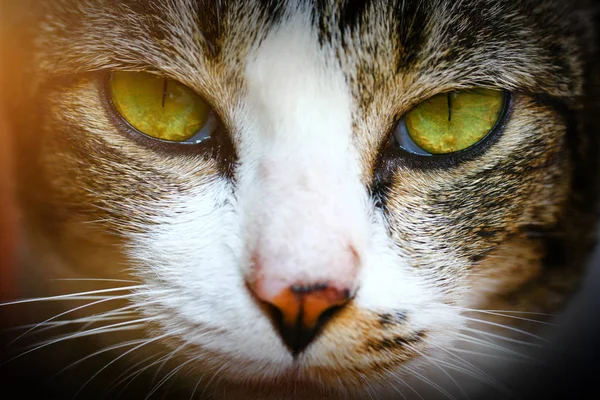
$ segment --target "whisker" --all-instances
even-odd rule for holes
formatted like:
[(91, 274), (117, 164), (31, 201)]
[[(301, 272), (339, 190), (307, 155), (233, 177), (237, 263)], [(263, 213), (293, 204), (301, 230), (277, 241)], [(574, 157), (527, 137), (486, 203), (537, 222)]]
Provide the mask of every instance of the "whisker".
[[(398, 381), (403, 385), (412, 391), (420, 400), (424, 400), (420, 393), (407, 382), (401, 378), (398, 374), (393, 374)], [(397, 392), (398, 391), (396, 386), (394, 386), (394, 388)]]
[(157, 385), (155, 385), (145, 398), (144, 400), (148, 400), (160, 387), (172, 377), (178, 373), (183, 367), (193, 361), (196, 361), (196, 358), (191, 358), (174, 369), (168, 374), (163, 378), (161, 380)]
[(197, 381), (191, 394), (189, 400), (193, 400), (199, 386), (201, 382), (204, 377), (204, 375), (201, 375)]
[(79, 310), (106, 302), (116, 300), (127, 299), (136, 295), (139, 295), (139, 293), (130, 293), (130, 294), (119, 296), (113, 296), (79, 306), (68, 310), (58, 314), (39, 323), (22, 334), (10, 342), (6, 347), (10, 346), (20, 339), (33, 331), (37, 328), (49, 322), (66, 315)]
[(462, 318), (469, 321), (480, 323), (497, 327), (519, 333), (523, 335), (527, 336), (549, 343), (549, 340), (540, 336), (526, 331), (521, 329), (494, 322), (475, 318), (467, 317), (463, 316)]
[[(6, 347), (10, 346), (23, 337), (40, 327), (45, 325), (51, 321), (68, 314), (82, 309), (114, 300), (124, 300), (139, 296), (143, 297), (149, 294), (145, 292), (134, 292), (124, 295), (103, 297), (102, 299), (94, 302), (85, 304), (65, 311), (34, 325), (28, 330), (11, 341)], [(147, 305), (156, 303), (161, 301), (158, 299), (153, 299), (127, 305), (104, 313), (97, 314), (98, 316), (111, 315), (117, 312), (122, 312), (126, 310), (134, 310)], [(163, 290), (161, 291), (156, 291), (150, 292), (154, 295), (159, 294), (170, 293), (172, 290)], [(46, 329), (38, 330), (38, 332), (45, 330)], [(82, 327), (83, 329), (87, 327)]]
[(178, 330), (170, 333), (161, 335), (147, 340), (122, 354), (111, 361), (104, 366), (98, 371), (82, 385), (73, 397), (73, 399), (77, 397), (82, 390), (96, 377), (103, 371), (111, 365), (128, 354), (142, 347), (167, 337), (181, 332), (183, 330)]
[(99, 282), (109, 282), (130, 283), (135, 283), (139, 284), (139, 282), (138, 281), (130, 280), (116, 279), (98, 278), (56, 278), (52, 279), (48, 279), (51, 281), (73, 281), (78, 282), (82, 281)]
[[(134, 325), (140, 322), (145, 322), (159, 318), (155, 317), (153, 318), (147, 318), (138, 320), (128, 321), (92, 329), (84, 332), (80, 332), (59, 337), (59, 338), (34, 344), (35, 347), (30, 349), (11, 358), (0, 365), (4, 365), (16, 359), (35, 351), (57, 343), (82, 337), (105, 333), (109, 333), (126, 330), (134, 330), (143, 328), (147, 325), (142, 324)], [(32, 347), (29, 346), (25, 348)]]
[[(488, 375), (483, 372), (479, 369), (474, 367), (465, 367), (460, 365), (454, 364), (446, 360), (440, 359), (432, 358), (432, 360), (436, 361), (445, 366), (455, 371), (463, 373), (468, 376), (476, 378), (480, 381), (495, 387), (499, 383)], [(452, 355), (460, 361), (462, 360), (458, 357), (454, 355)]]
[(516, 339), (509, 337), (507, 337), (489, 332), (467, 327), (463, 327), (462, 330), (471, 332), (491, 337), (501, 340), (525, 346), (533, 347), (537, 347), (541, 348), (547, 346), (543, 344), (526, 341)]
[(166, 400), (167, 398), (167, 397), (171, 391), (174, 384), (175, 384), (177, 377), (178, 376), (174, 376), (167, 385), (164, 390), (163, 397), (162, 395), (161, 400)]
[(223, 370), (227, 368), (228, 364), (228, 362), (225, 362), (222, 366), (218, 368), (211, 378), (210, 378), (200, 396), (201, 399), (205, 398), (204, 396), (206, 391), (216, 376), (220, 374)]
[(400, 389), (397, 385), (393, 384), (391, 385), (395, 392), (399, 394), (402, 398), (404, 400), (408, 400), (406, 396)]
[(469, 399), (469, 397), (462, 387), (458, 383), (454, 377), (443, 368), (440, 364), (444, 363), (449, 367), (448, 363), (444, 362), (441, 360), (428, 356), (414, 347), (407, 343), (407, 347), (431, 362), (434, 365), (453, 382), (464, 396), (465, 398)]
[[(88, 321), (89, 322), (83, 322), (83, 325), (76, 331), (79, 332), (83, 332), (88, 330), (95, 324), (99, 322), (103, 322), (107, 320), (114, 320), (131, 319), (138, 316), (133, 310), (132, 311), (125, 313), (125, 315), (114, 317), (97, 317), (97, 319)], [(39, 333), (42, 330), (38, 330)]]
[(512, 319), (541, 324), (543, 325), (554, 326), (558, 326), (558, 325), (551, 322), (546, 321), (542, 321), (528, 318), (521, 317), (508, 315), (490, 311), (480, 310), (478, 311), (468, 311), (471, 312), (475, 312), (492, 315), (499, 316)]
[[(126, 381), (131, 380), (121, 390), (117, 396), (117, 398), (120, 397), (121, 393), (140, 375), (146, 370), (151, 367), (159, 363), (163, 362), (163, 365), (171, 357), (173, 356), (175, 352), (179, 351), (183, 346), (181, 346), (173, 352), (162, 356), (156, 360), (149, 364), (135, 371), (124, 377), (123, 376), (128, 372), (135, 368), (137, 365), (141, 364), (141, 362), (137, 363), (133, 366), (129, 368), (123, 373), (116, 378), (114, 383), (110, 385), (109, 391), (111, 391)], [(156, 355), (149, 357), (142, 361), (146, 361), (151, 358), (155, 357)], [(156, 374), (155, 374), (152, 381), (155, 381)], [(122, 379), (119, 378), (123, 377)]]
[[(96, 323), (125, 320), (130, 320), (131, 318), (136, 316), (136, 314), (129, 314), (131, 315), (126, 315), (110, 317), (98, 318), (95, 320), (87, 322), (81, 321), (73, 322), (74, 323), (83, 323), (84, 325), (79, 329), (75, 332), (82, 332), (87, 330), (95, 323)], [(48, 331), (52, 329), (72, 324), (71, 321), (62, 321), (58, 322), (54, 322), (50, 324), (56, 324), (58, 325), (43, 327), (37, 330), (36, 333), (40, 333)]]
[(506, 393), (510, 393), (510, 390), (506, 386), (502, 384), (487, 373), (461, 357), (455, 354), (451, 351), (439, 345), (433, 344), (434, 346), (450, 355), (450, 356), (455, 358), (464, 365), (469, 368), (483, 378), (484, 378), (487, 383), (496, 388)]
[[(527, 318), (512, 315), (508, 315), (509, 311), (497, 310), (482, 310), (451, 306), (453, 308), (469, 313), (477, 313), (493, 315), (508, 318), (519, 320), (547, 325), (554, 326), (558, 326), (550, 322)], [(547, 317), (553, 317), (553, 314), (536, 313), (530, 312), (523, 312), (513, 311), (513, 313), (542, 316)]]
[(38, 344), (27, 346), (29, 347), (37, 345), (47, 345), (78, 338), (83, 337), (89, 336), (96, 335), (103, 332), (108, 329), (123, 327), (130, 325), (137, 324), (141, 324), (152, 321), (161, 319), (155, 315), (154, 317), (148, 317), (130, 320), (118, 323), (107, 325), (105, 325), (90, 329), (84, 331), (66, 334), (59, 337), (40, 342), (36, 343)]
[(45, 301), (50, 301), (79, 299), (80, 296), (97, 295), (95, 294), (109, 293), (128, 290), (144, 288), (146, 285), (137, 285), (133, 286), (114, 288), (82, 292), (74, 293), (63, 295), (52, 296), (36, 298), (24, 299), (2, 303), (0, 303), (0, 307), (22, 304)]
[(438, 391), (443, 394), (447, 397), (452, 400), (456, 400), (456, 398), (450, 394), (450, 393), (434, 382), (428, 378), (418, 372), (412, 368), (405, 366), (405, 370), (406, 369), (412, 374), (424, 382), (428, 384)]
[(454, 349), (454, 351), (467, 354), (486, 357), (497, 359), (509, 362), (513, 362), (526, 363), (531, 362), (531, 360), (525, 360), (512, 358), (503, 356), (496, 354), (492, 354), (479, 352), (466, 349), (456, 348), (458, 349)]
[[(148, 366), (135, 369), (142, 364), (143, 364), (154, 358), (159, 357), (159, 354), (153, 354), (136, 363), (127, 368), (114, 379), (111, 384), (107, 386), (106, 391), (107, 394), (116, 389), (119, 385), (123, 383), (132, 376), (137, 374), (139, 372), (143, 372)], [(127, 384), (123, 389), (117, 396), (118, 399), (123, 390), (127, 388), (129, 384)], [(134, 372), (128, 375), (132, 370), (136, 370)]]
[[(462, 341), (473, 344), (481, 345), (481, 346), (496, 350), (513, 355), (527, 359), (530, 361), (536, 362), (538, 361), (526, 355), (510, 349), (504, 347), (495, 343), (463, 334), (458, 334), (458, 339), (456, 340)], [(459, 350), (458, 348), (454, 350)]]
[[(126, 381), (129, 380), (129, 381), (121, 390), (118, 394), (117, 399), (122, 394), (132, 382), (145, 371), (155, 365), (161, 362), (168, 355), (163, 355), (156, 360), (149, 364), (144, 367), (142, 367), (129, 374), (111, 386), (114, 388), (109, 390), (114, 389)], [(118, 379), (133, 368), (128, 368), (125, 373), (119, 375)], [(145, 361), (153, 357), (157, 357), (154, 355), (144, 360)], [(140, 364), (141, 363), (137, 363), (136, 366)]]
[[(43, 323), (43, 325), (36, 331), (39, 333), (53, 328), (67, 325), (71, 324), (86, 323), (94, 320), (97, 318), (98, 321), (110, 320), (113, 319), (124, 318), (128, 315), (134, 315), (133, 310), (128, 312), (119, 312), (109, 315), (105, 317), (100, 315), (96, 315), (88, 317), (84, 317), (72, 320), (63, 320)], [(7, 328), (5, 332), (27, 329), (41, 325), (38, 323), (33, 323)]]
[(62, 369), (51, 377), (50, 381), (54, 379), (67, 370), (93, 357), (110, 351), (129, 346), (138, 344), (146, 341), (148, 339), (137, 339), (139, 340), (134, 340), (110, 346), (95, 352), (84, 357), (70, 364)]
[(158, 376), (161, 370), (165, 365), (175, 354), (188, 345), (187, 343), (184, 343), (176, 349), (170, 352), (161, 364), (157, 369), (152, 379), (152, 383), (154, 383)]
[(516, 310), (507, 310), (495, 309), (487, 310), (475, 309), (457, 306), (456, 305), (444, 304), (443, 306), (445, 307), (457, 309), (464, 311), (473, 312), (479, 312), (484, 311), (497, 313), (508, 314), (519, 314), (534, 315), (548, 317), (553, 317), (556, 315), (552, 314), (539, 312), (535, 312)]

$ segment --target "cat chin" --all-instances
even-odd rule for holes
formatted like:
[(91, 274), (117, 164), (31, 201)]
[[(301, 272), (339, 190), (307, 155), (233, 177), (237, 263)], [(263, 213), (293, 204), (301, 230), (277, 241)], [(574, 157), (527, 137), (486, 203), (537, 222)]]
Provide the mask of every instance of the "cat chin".
[[(422, 384), (418, 375), (432, 377), (437, 371), (436, 367), (431, 365), (431, 359), (442, 359), (444, 355), (441, 349), (450, 347), (451, 336), (447, 331), (425, 336), (420, 345), (406, 346), (403, 352), (385, 351), (369, 354), (361, 354), (359, 349), (348, 345), (325, 348), (324, 343), (318, 343), (296, 358), (284, 357), (285, 361), (248, 359), (239, 355), (213, 352), (205, 348), (193, 347), (178, 360), (173, 360), (172, 366), (165, 371), (185, 366), (178, 374), (186, 376), (187, 386), (193, 388), (197, 385), (217, 399), (280, 399), (292, 396), (296, 399), (363, 399), (374, 395), (378, 398), (397, 398), (399, 390), (406, 392)], [(177, 349), (182, 344), (176, 340), (168, 345), (172, 349)]]
[[(292, 397), (299, 400), (308, 399), (363, 399), (367, 398), (392, 399), (398, 398), (399, 394), (418, 390), (422, 392), (427, 392), (427, 388), (423, 388), (420, 379), (428, 379), (416, 377), (409, 372), (422, 368), (425, 359), (415, 353), (414, 358), (399, 365), (391, 366), (376, 366), (368, 370), (332, 369), (328, 370), (320, 369), (303, 368), (298, 364), (286, 367), (277, 367), (277, 376), (265, 377), (258, 374), (256, 364), (248, 364), (253, 366), (254, 370), (250, 368), (242, 372), (238, 370), (230, 371), (222, 369), (215, 373), (207, 376), (206, 372), (196, 371), (190, 374), (190, 383), (197, 383), (198, 377), (202, 376), (207, 385), (203, 390), (220, 400), (237, 399), (235, 400), (256, 399), (266, 400), (288, 398)], [(435, 398), (436, 394), (432, 393), (430, 398)], [(427, 376), (436, 375), (432, 373)]]
[(255, 363), (248, 368), (243, 370), (228, 371), (223, 369), (213, 374), (207, 374), (197, 370), (189, 376), (191, 382), (197, 381), (199, 376), (203, 376), (207, 384), (206, 391), (213, 394), (216, 399), (279, 399), (291, 396), (297, 399), (322, 398), (338, 399), (357, 398), (364, 398), (369, 392), (383, 394), (396, 385), (399, 378), (400, 372), (393, 373), (375, 369), (368, 371), (353, 371), (340, 369), (324, 370), (317, 371), (310, 368), (303, 368), (298, 364), (286, 367), (272, 366), (276, 376), (261, 376)]

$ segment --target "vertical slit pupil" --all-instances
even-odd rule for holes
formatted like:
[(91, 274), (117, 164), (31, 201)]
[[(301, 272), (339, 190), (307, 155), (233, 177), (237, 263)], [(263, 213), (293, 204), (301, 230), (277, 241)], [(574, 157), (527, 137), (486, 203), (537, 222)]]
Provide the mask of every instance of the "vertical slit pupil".
[(163, 90), (162, 103), (162, 107), (163, 109), (165, 105), (165, 101), (168, 87), (168, 81), (165, 77), (163, 80)]
[(451, 95), (449, 91), (447, 94), (448, 113), (448, 121), (451, 121), (451, 114), (452, 110)]

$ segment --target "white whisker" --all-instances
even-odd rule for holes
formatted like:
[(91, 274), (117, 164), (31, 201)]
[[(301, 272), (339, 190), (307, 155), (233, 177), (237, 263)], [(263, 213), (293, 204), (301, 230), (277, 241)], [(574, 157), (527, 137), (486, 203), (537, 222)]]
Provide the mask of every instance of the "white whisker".
[(137, 339), (139, 340), (134, 340), (118, 344), (104, 348), (86, 356), (70, 364), (62, 369), (51, 377), (50, 380), (52, 380), (69, 369), (93, 357), (110, 351), (129, 346), (138, 344), (143, 342), (148, 339)]
[(459, 368), (463, 370), (462, 368), (453, 366), (448, 363), (438, 359), (428, 356), (411, 345), (407, 345), (408, 348), (420, 355), (424, 358), (428, 360), (435, 366), (454, 383), (463, 395), (469, 400), (469, 397), (462, 387), (459, 384), (454, 377), (443, 368), (440, 364), (446, 364), (446, 366), (451, 367)]
[(454, 396), (453, 396), (447, 391), (443, 388), (428, 378), (421, 374), (415, 370), (406, 366), (405, 365), (405, 369), (418, 378), (422, 381), (428, 384), (438, 391), (443, 394), (447, 397), (452, 400), (456, 400)]
[(454, 349), (454, 351), (467, 354), (486, 357), (491, 358), (497, 359), (505, 361), (512, 362), (527, 363), (532, 361), (530, 360), (525, 360), (512, 358), (503, 356), (496, 354), (492, 354), (479, 352), (466, 349), (456, 348), (458, 349)]
[(468, 308), (464, 307), (456, 306), (457, 305), (444, 304), (443, 307), (446, 307), (456, 309), (463, 311), (472, 312), (489, 312), (498, 313), (504, 315), (513, 314), (534, 315), (546, 317), (554, 317), (554, 314), (545, 313), (539, 312), (535, 312), (516, 310), (489, 309), (488, 310)]
[[(156, 317), (152, 318), (148, 318), (124, 322), (96, 328), (83, 332), (78, 332), (74, 334), (71, 334), (32, 345), (34, 347), (4, 362), (3, 365), (23, 356), (46, 347), (57, 343), (82, 337), (112, 332), (128, 330), (138, 330), (147, 326), (144, 324), (139, 324), (139, 322), (146, 322), (152, 320), (159, 319)], [(29, 346), (25, 348), (32, 347)]]
[(83, 298), (83, 296), (96, 295), (96, 294), (109, 293), (122, 291), (136, 289), (144, 288), (146, 285), (134, 285), (136, 286), (131, 286), (98, 290), (82, 292), (74, 293), (63, 295), (51, 296), (45, 297), (24, 299), (2, 303), (0, 303), (0, 307), (14, 305), (22, 304), (45, 301), (70, 300)]
[[(110, 385), (108, 385), (106, 390), (108, 394), (113, 390), (115, 390), (119, 385), (123, 383), (131, 377), (135, 375), (134, 379), (140, 374), (153, 364), (148, 365), (139, 369), (135, 369), (139, 366), (154, 358), (159, 357), (156, 353), (149, 356), (125, 369), (125, 370), (116, 377)], [(121, 393), (126, 389), (131, 382), (130, 382), (120, 391), (116, 398), (119, 398)], [(129, 372), (135, 370), (132, 374)]]
[(468, 313), (476, 313), (492, 315), (512, 319), (535, 323), (552, 326), (557, 326), (556, 324), (546, 321), (544, 321), (510, 315), (505, 314), (505, 313), (488, 310), (480, 310), (464, 309), (462, 310)]
[[(168, 355), (163, 355), (156, 360), (145, 366), (140, 368), (121, 379), (115, 384), (112, 386), (116, 387), (128, 380), (130, 381), (122, 388), (117, 397), (117, 398), (126, 390), (128, 386), (136, 380), (138, 376), (139, 376), (143, 373), (148, 369), (162, 362)], [(128, 371), (130, 370), (132, 369), (128, 369)]]
[(228, 365), (228, 362), (226, 362), (220, 367), (219, 367), (207, 383), (203, 391), (200, 396), (200, 398), (205, 398), (204, 395), (209, 386), (216, 376), (220, 374), (222, 370), (226, 369)]
[(54, 279), (49, 279), (52, 281), (72, 281), (79, 282), (83, 281), (98, 282), (109, 282), (130, 283), (134, 283), (139, 284), (140, 282), (132, 280), (115, 279), (99, 278), (56, 278)]
[(180, 331), (176, 331), (156, 337), (147, 340), (117, 357), (105, 365), (83, 384), (75, 394), (72, 398), (76, 398), (83, 389), (96, 377), (103, 371), (111, 365), (128, 354), (142, 347), (167, 337), (181, 332), (183, 330), (178, 330)]
[(398, 386), (392, 383), (392, 385), (391, 385), (395, 392), (399, 394), (402, 398), (404, 400), (408, 400), (406, 396), (400, 389)]
[[(526, 355), (510, 349), (504, 347), (496, 343), (487, 341), (479, 338), (475, 338), (471, 336), (464, 334), (458, 334), (459, 339), (458, 340), (473, 344), (481, 345), (481, 346), (500, 351), (506, 353), (510, 354), (530, 360), (535, 362), (536, 360)], [(459, 350), (458, 348), (454, 350)]]
[(152, 379), (152, 383), (154, 383), (158, 376), (161, 370), (170, 359), (175, 356), (175, 354), (188, 345), (187, 343), (184, 343), (176, 349), (170, 352), (161, 364), (157, 369)]
[[(111, 313), (106, 316), (102, 316), (101, 314), (88, 317), (84, 317), (72, 320), (63, 320), (46, 322), (42, 324), (40, 328), (36, 332), (38, 333), (46, 331), (53, 328), (73, 324), (86, 323), (92, 321), (96, 321), (115, 320), (119, 318), (124, 318), (128, 315), (134, 315), (133, 310), (128, 312), (119, 312)], [(6, 331), (12, 331), (32, 328), (40, 325), (40, 323), (32, 323), (34, 324), (29, 324), (12, 327), (5, 330)]]
[[(420, 393), (407, 382), (399, 376), (399, 373), (393, 373), (394, 376), (396, 380), (400, 382), (403, 385), (412, 391), (420, 400), (424, 400)], [(396, 390), (397, 389), (394, 385), (394, 389)]]
[(193, 400), (199, 386), (201, 382), (204, 377), (204, 375), (201, 375), (197, 381), (191, 394), (189, 400)]
[(148, 400), (160, 387), (178, 372), (186, 365), (190, 363), (191, 362), (196, 360), (196, 358), (191, 358), (180, 365), (174, 369), (168, 374), (159, 381), (157, 385), (154, 386), (145, 398), (144, 400)]
[(441, 346), (433, 344), (434, 346), (450, 355), (452, 357), (456, 359), (465, 366), (467, 370), (475, 372), (479, 378), (480, 378), (485, 382), (498, 389), (506, 393), (510, 393), (509, 389), (484, 371), (471, 363), (465, 360), (461, 357), (455, 354), (451, 351)]
[(468, 317), (463, 316), (462, 318), (469, 321), (480, 323), (497, 327), (519, 333), (523, 335), (527, 336), (549, 343), (549, 340), (538, 335), (528, 332), (524, 330), (509, 326), (502, 324), (480, 319)]
[(113, 296), (79, 306), (68, 310), (58, 314), (39, 323), (26, 331), (10, 342), (8, 345), (9, 346), (13, 344), (20, 339), (33, 331), (37, 328), (49, 322), (66, 315), (79, 310), (106, 302), (116, 300), (127, 299), (136, 294), (137, 293), (130, 293), (130, 294), (118, 296)]
[(547, 345), (526, 341), (520, 340), (509, 337), (507, 337), (489, 332), (480, 330), (475, 328), (463, 327), (462, 330), (479, 334), (491, 337), (497, 339), (525, 346), (534, 347), (544, 347)]

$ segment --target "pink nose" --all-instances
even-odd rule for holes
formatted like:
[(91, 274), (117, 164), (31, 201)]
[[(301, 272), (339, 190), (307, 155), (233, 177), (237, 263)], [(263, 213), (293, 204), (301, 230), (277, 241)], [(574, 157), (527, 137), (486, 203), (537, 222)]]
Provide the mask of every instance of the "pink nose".
[(313, 340), (322, 326), (331, 316), (351, 299), (351, 288), (344, 285), (324, 283), (310, 284), (296, 284), (285, 287), (278, 291), (274, 291), (267, 289), (264, 281), (259, 280), (250, 288), (256, 297), (269, 305), (275, 323), (283, 341), (290, 350), (295, 355), (305, 349)]

